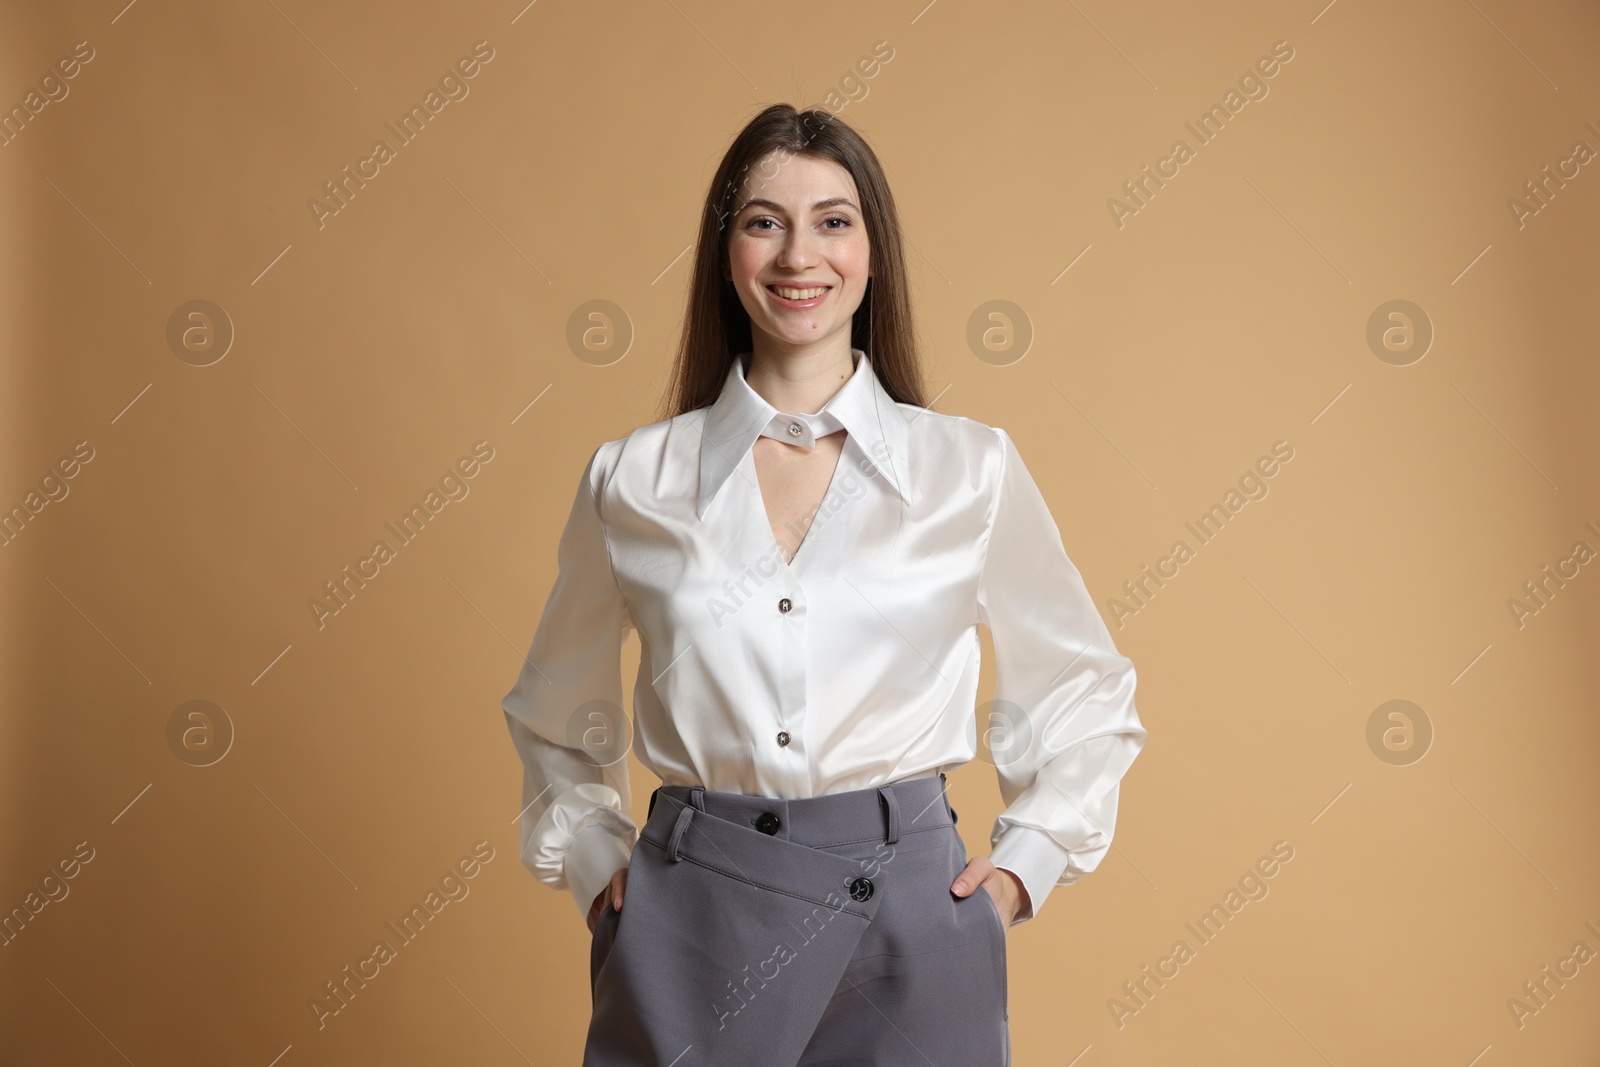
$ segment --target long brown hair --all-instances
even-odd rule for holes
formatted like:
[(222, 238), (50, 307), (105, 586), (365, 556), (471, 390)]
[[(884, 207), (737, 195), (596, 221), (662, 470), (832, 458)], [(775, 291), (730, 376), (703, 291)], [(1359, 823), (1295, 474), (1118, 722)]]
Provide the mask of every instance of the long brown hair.
[(787, 103), (766, 107), (739, 132), (718, 167), (703, 209), (684, 326), (659, 417), (669, 418), (710, 405), (718, 397), (735, 357), (752, 349), (752, 326), (732, 281), (724, 276), (729, 266), (726, 227), (745, 176), (771, 151), (833, 160), (851, 174), (859, 193), (869, 243), (872, 274), (851, 325), (851, 346), (866, 351), (884, 388), (896, 401), (925, 407), (921, 362), (913, 330), (900, 226), (893, 198), (878, 159), (860, 135), (836, 116), (822, 109), (797, 110)]

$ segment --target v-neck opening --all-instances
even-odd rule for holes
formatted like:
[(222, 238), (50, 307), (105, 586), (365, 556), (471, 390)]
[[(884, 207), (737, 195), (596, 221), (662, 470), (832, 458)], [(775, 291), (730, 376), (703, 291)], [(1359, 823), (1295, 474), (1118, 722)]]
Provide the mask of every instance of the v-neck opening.
[(756, 503), (762, 527), (780, 562), (790, 571), (795, 570), (801, 556), (815, 537), (817, 520), (822, 516), (822, 507), (831, 495), (840, 470), (845, 463), (845, 452), (850, 444), (850, 436), (846, 430), (846, 436), (825, 489), (813, 512), (804, 534), (792, 557), (785, 561), (782, 548), (774, 531), (761, 485), (753, 447), (748, 453), (754, 479)]

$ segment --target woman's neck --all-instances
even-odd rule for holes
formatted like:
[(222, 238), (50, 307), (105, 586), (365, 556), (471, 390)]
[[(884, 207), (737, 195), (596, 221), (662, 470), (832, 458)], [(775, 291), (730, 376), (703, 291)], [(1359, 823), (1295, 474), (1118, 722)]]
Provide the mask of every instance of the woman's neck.
[(799, 414), (816, 414), (853, 374), (856, 364), (854, 353), (847, 348), (841, 357), (834, 352), (790, 355), (745, 355), (745, 379), (754, 391), (780, 412)]

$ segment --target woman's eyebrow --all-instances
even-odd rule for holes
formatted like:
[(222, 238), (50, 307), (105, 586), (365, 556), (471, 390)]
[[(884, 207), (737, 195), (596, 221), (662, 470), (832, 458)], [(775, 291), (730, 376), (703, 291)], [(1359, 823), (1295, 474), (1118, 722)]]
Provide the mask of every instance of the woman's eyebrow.
[[(812, 211), (821, 211), (842, 206), (860, 210), (848, 197), (833, 197), (820, 200), (813, 205)], [(787, 213), (786, 208), (772, 201), (762, 198), (756, 198), (746, 202), (739, 208), (740, 213), (752, 207), (760, 207), (783, 214)]]

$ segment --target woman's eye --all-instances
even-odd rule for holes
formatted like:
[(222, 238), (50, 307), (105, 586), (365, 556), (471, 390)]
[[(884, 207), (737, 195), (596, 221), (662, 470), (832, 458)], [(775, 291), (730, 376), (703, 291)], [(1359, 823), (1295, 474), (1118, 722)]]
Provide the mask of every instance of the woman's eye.
[[(746, 229), (768, 229), (777, 228), (778, 222), (769, 216), (761, 216), (752, 219), (746, 223)], [(848, 217), (840, 216), (831, 216), (823, 220), (824, 228), (836, 231), (851, 226), (853, 222)], [(835, 227), (834, 223), (840, 224)], [(772, 224), (767, 226), (761, 224)]]

